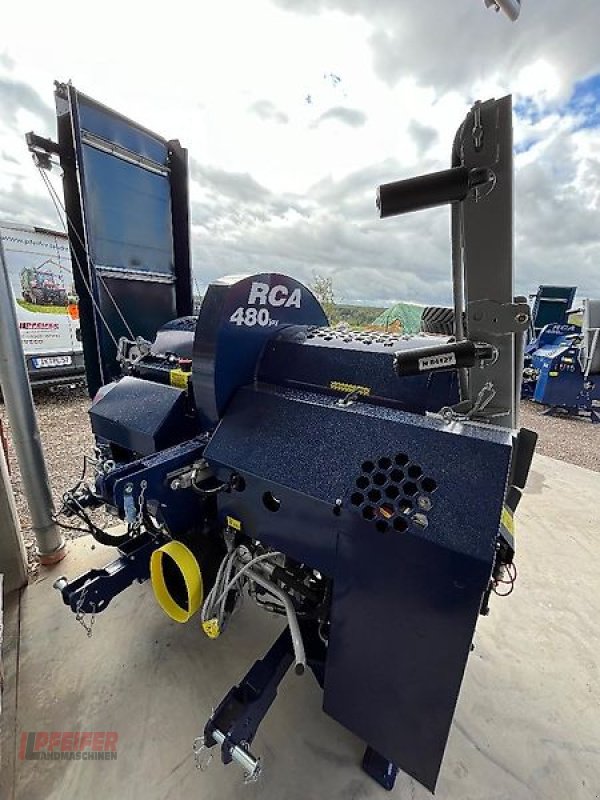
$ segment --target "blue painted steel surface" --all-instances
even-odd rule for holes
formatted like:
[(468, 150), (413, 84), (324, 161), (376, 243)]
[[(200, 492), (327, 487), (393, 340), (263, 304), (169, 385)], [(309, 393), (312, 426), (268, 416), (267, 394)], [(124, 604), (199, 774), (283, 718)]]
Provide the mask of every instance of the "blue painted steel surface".
[[(167, 141), (77, 91), (72, 85), (60, 84), (56, 90), (59, 142), (66, 208), (70, 224), (70, 240), (76, 289), (80, 299), (81, 323), (89, 391), (92, 398), (100, 386), (119, 376), (120, 367), (115, 358), (116, 346), (113, 338), (139, 336), (152, 340), (158, 328), (170, 319), (192, 313), (186, 152), (176, 141)], [(97, 307), (113, 335), (107, 331)], [(160, 283), (149, 274), (159, 275)]]
[(60, 588), (63, 601), (75, 613), (97, 613), (105, 610), (113, 598), (126, 589), (135, 581), (141, 583), (149, 578), (149, 565), (152, 552), (168, 540), (164, 537), (152, 537), (148, 534), (144, 533), (119, 548), (121, 555), (103, 568), (91, 570)]
[[(565, 337), (581, 335), (581, 326), (572, 324), (565, 324), (553, 323), (545, 326), (540, 332), (537, 338), (531, 341), (527, 346), (525, 352), (533, 358), (543, 356), (543, 348), (551, 348), (565, 344)], [(534, 359), (533, 366), (539, 366)]]
[(128, 376), (113, 385), (93, 403), (89, 412), (93, 432), (100, 439), (115, 444), (137, 456), (150, 454), (191, 438), (199, 432), (196, 419), (187, 412), (186, 391), (169, 386)]
[(580, 326), (553, 324), (545, 327), (528, 349), (530, 366), (535, 371), (532, 378), (524, 384), (524, 395), (529, 396), (536, 402), (550, 407), (550, 411), (559, 409), (567, 413), (576, 415), (583, 413), (590, 415), (593, 422), (599, 421), (598, 412), (594, 408), (594, 403), (600, 400), (600, 382), (594, 374), (585, 379), (581, 363), (581, 349), (582, 335)]
[(547, 325), (539, 332), (538, 336), (527, 344), (524, 355), (524, 370), (521, 394), (521, 398), (534, 398), (539, 373), (545, 361), (546, 356), (550, 354), (558, 347), (571, 344), (572, 337), (581, 335), (581, 327), (576, 325), (553, 323)]
[[(232, 749), (237, 745), (245, 748), (252, 743), (259, 726), (276, 698), (279, 686), (294, 659), (294, 652), (289, 628), (285, 628), (262, 659), (256, 661), (240, 683), (231, 689), (214, 711), (204, 729), (205, 745), (210, 747), (216, 744), (213, 734), (217, 730), (226, 735), (221, 747), (221, 757), (224, 764), (230, 763), (232, 759)], [(307, 664), (313, 672), (321, 687), (323, 684), (323, 670), (326, 653), (326, 647), (319, 637), (314, 622), (300, 620), (299, 623), (305, 648)]]
[(161, 137), (132, 122), (127, 118), (79, 93), (79, 117), (81, 128), (97, 135), (110, 142), (120, 145), (128, 150), (164, 165), (168, 163), (166, 150), (167, 141)]
[(549, 406), (554, 409), (559, 408), (571, 413), (585, 412), (590, 413), (595, 422), (594, 401), (600, 401), (600, 382), (595, 375), (585, 380), (579, 360), (580, 347), (571, 343), (560, 346), (544, 348), (542, 352), (536, 353), (539, 373), (533, 397), (534, 401)]
[[(258, 386), (240, 390), (207, 447), (204, 456), (224, 480), (234, 471), (244, 477), (245, 490), (220, 496), (218, 512), (241, 520), (243, 532), (334, 578), (332, 625), (326, 665), (324, 709), (391, 761), (432, 789), (435, 784), (483, 595), (492, 569), (512, 447), (510, 431), (462, 424), (448, 426), (437, 420), (358, 402), (346, 407), (321, 395)], [(369, 486), (361, 488), (365, 474), (370, 475)], [(376, 474), (385, 475), (378, 488)], [(264, 501), (272, 496), (279, 505)]]
[[(118, 509), (122, 518), (124, 513), (124, 496), (126, 487), (130, 488), (130, 493), (137, 503), (142, 496), (148, 510), (173, 536), (187, 532), (201, 521), (206, 513), (205, 498), (191, 488), (174, 490), (171, 486), (173, 474), (182, 469), (188, 468), (202, 457), (206, 441), (203, 437), (198, 437), (144, 458), (118, 466), (97, 480), (97, 490), (108, 505)], [(146, 488), (142, 489), (142, 482), (146, 482)]]
[(368, 392), (369, 399), (416, 413), (439, 410), (443, 406), (452, 405), (458, 402), (458, 384), (456, 372), (431, 373), (399, 379), (393, 368), (394, 353), (431, 344), (431, 338), (415, 336), (409, 339), (375, 332), (358, 333), (331, 329), (294, 328), (288, 329), (268, 342), (259, 365), (258, 378), (263, 382), (295, 387), (317, 388), (343, 395), (349, 394), (352, 386), (357, 386), (359, 392)]
[(536, 294), (532, 310), (532, 327), (536, 336), (545, 326), (553, 323), (560, 324), (567, 324), (568, 312), (571, 308), (575, 298), (577, 287), (544, 285), (540, 285)]
[(202, 419), (207, 426), (214, 426), (222, 416), (233, 394), (240, 387), (253, 381), (258, 359), (267, 341), (287, 325), (328, 325), (328, 320), (322, 308), (310, 290), (294, 279), (274, 273), (243, 277), (224, 278), (210, 285), (200, 310), (194, 343), (193, 380), (195, 401)]
[(85, 192), (85, 201), (87, 212), (90, 256), (96, 266), (110, 267), (114, 269), (159, 273), (172, 277), (174, 270), (170, 189), (169, 178), (149, 171), (84, 144), (83, 149), (83, 158), (86, 175)]
[[(456, 401), (455, 375), (398, 379), (393, 368), (394, 352), (424, 344), (421, 337), (410, 339), (352, 334), (323, 328), (324, 314), (314, 297), (294, 281), (274, 274), (219, 281), (207, 293), (196, 328), (193, 355), (193, 390), (198, 422), (192, 432), (183, 433), (185, 425), (193, 425), (188, 393), (150, 381), (125, 377), (92, 407), (96, 435), (128, 451), (149, 453), (143, 458), (116, 466), (97, 481), (100, 495), (124, 517), (129, 496), (137, 507), (142, 495), (148, 512), (173, 535), (185, 538), (195, 525), (208, 525), (214, 531), (233, 526), (244, 534), (333, 580), (328, 654), (312, 666), (324, 687), (324, 710), (368, 743), (367, 766), (384, 785), (399, 766), (431, 789), (435, 786), (476, 622), (494, 565), (512, 448), (512, 432), (500, 428), (442, 421), (423, 412)], [(190, 488), (174, 489), (173, 478), (203, 458), (223, 488), (216, 495), (204, 496)], [(245, 726), (255, 711), (236, 699), (233, 726)], [(280, 676), (277, 670), (257, 708), (265, 712)], [(188, 343), (191, 321), (186, 319), (174, 333)], [(203, 426), (212, 430), (203, 437), (196, 436)]]
[[(424, 427), (419, 417), (396, 428), (396, 439), (402, 451), (417, 461), (426, 475), (435, 478), (438, 487), (430, 494), (422, 495), (432, 503), (424, 530), (412, 523), (406, 532), (380, 531), (358, 513), (340, 530), (332, 606), (332, 624), (326, 671), (324, 710), (358, 735), (385, 758), (400, 767), (433, 791), (438, 775), (483, 596), (491, 574), (511, 451), (509, 432), (486, 440), (465, 427), (460, 435)], [(387, 454), (393, 458), (394, 448), (388, 439)]]

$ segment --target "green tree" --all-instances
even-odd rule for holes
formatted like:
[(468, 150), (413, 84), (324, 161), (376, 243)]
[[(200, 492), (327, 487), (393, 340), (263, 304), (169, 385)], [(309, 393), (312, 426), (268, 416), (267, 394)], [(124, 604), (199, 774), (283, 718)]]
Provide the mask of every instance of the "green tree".
[(310, 285), (311, 290), (322, 306), (329, 319), (331, 325), (335, 325), (339, 320), (336, 307), (336, 301), (335, 292), (333, 284), (333, 279), (314, 272), (312, 281)]

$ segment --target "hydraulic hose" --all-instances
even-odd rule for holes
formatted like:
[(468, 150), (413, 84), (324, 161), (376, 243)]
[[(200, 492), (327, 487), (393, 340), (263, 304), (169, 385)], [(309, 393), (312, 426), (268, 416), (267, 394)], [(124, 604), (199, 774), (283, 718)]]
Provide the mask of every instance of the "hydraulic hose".
[(294, 651), (295, 663), (295, 673), (301, 676), (304, 672), (306, 667), (306, 656), (302, 637), (295, 609), (287, 593), (267, 578), (257, 569), (250, 568), (245, 571), (248, 578), (261, 586), (276, 597), (285, 608)]

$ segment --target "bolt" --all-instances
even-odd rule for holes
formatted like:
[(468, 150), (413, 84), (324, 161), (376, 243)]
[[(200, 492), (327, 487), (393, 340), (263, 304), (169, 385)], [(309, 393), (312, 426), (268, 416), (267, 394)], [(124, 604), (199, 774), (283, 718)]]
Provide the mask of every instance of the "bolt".
[(173, 491), (174, 491), (178, 490), (181, 486), (181, 480), (177, 478), (171, 482), (170, 487)]
[(418, 499), (418, 504), (420, 508), (426, 511), (431, 510), (432, 504), (430, 498), (421, 495)]

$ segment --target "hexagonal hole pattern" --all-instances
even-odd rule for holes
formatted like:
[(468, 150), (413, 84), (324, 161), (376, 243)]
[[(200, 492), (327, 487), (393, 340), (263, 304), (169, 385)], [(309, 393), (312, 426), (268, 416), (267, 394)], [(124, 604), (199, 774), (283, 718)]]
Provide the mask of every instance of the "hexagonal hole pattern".
[(373, 523), (379, 533), (403, 533), (411, 529), (415, 531), (424, 530), (429, 524), (427, 513), (434, 507), (431, 495), (438, 487), (436, 480), (425, 474), (423, 468), (412, 460), (408, 454), (402, 452), (392, 456), (382, 455), (364, 461), (361, 466), (361, 472), (355, 482), (355, 490), (350, 496), (350, 502), (367, 522)]
[(395, 500), (399, 496), (400, 492), (400, 488), (394, 484), (390, 484), (385, 490), (385, 494), (388, 499)]
[(406, 520), (401, 517), (396, 517), (393, 522), (393, 527), (395, 531), (400, 532), (405, 532), (408, 528), (408, 524), (407, 520)]
[(428, 493), (434, 492), (437, 488), (437, 484), (435, 480), (429, 477), (423, 477), (421, 480), (421, 486), (422, 490)]

